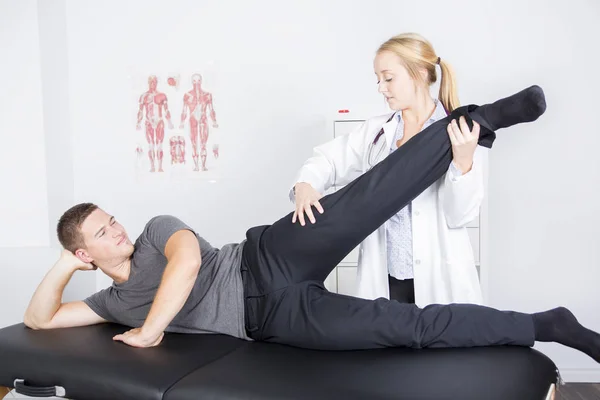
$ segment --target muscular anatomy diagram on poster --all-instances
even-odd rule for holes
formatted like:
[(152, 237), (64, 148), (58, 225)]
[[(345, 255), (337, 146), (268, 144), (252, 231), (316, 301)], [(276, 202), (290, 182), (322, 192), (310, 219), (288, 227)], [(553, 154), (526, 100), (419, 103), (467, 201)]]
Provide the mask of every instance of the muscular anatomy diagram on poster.
[(219, 151), (217, 114), (212, 93), (203, 85), (203, 75), (197, 71), (186, 75), (178, 73), (137, 75), (133, 86), (137, 89), (136, 147), (135, 148), (137, 174), (153, 174), (176, 173), (180, 175), (202, 175), (213, 179), (218, 168)]

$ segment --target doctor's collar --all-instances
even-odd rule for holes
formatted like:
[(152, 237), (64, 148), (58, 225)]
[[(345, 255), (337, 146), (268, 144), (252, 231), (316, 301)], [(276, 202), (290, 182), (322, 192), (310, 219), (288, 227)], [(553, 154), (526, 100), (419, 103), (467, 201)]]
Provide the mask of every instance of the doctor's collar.
[[(447, 114), (440, 100), (436, 98), (433, 99), (435, 106), (435, 108), (433, 112), (426, 122), (436, 122), (437, 120), (445, 118)], [(401, 110), (397, 111), (396, 112), (394, 116), (398, 119), (398, 123), (402, 122), (402, 114)]]

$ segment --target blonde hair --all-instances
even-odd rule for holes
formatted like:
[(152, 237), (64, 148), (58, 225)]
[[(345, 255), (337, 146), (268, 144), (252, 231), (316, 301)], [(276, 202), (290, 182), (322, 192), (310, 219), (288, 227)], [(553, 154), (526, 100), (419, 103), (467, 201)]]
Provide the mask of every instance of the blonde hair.
[(416, 81), (422, 81), (422, 75), (418, 72), (422, 69), (427, 70), (428, 82), (422, 82), (429, 86), (437, 81), (436, 64), (439, 64), (441, 68), (441, 78), (439, 94), (439, 99), (447, 112), (451, 112), (460, 106), (458, 97), (454, 71), (450, 64), (438, 57), (435, 52), (431, 43), (426, 39), (420, 35), (415, 33), (402, 33), (391, 38), (382, 44), (376, 52), (379, 53), (386, 51), (396, 54), (402, 61), (412, 78)]

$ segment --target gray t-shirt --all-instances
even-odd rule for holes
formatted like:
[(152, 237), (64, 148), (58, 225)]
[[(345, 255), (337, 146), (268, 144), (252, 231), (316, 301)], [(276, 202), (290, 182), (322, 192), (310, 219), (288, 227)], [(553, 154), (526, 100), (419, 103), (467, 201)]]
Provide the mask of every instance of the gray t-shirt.
[(228, 244), (217, 250), (187, 225), (176, 217), (164, 215), (152, 218), (147, 224), (135, 243), (135, 249), (132, 256), (130, 275), (127, 281), (119, 284), (115, 282), (109, 287), (94, 294), (83, 301), (103, 319), (132, 327), (141, 327), (147, 316), (162, 278), (167, 262), (164, 252), (167, 241), (174, 232), (184, 229), (194, 232), (199, 242), (202, 262), (199, 273), (189, 297), (181, 310), (167, 327), (166, 331), (184, 333), (201, 333), (224, 334), (250, 340), (246, 334), (244, 320), (243, 288), (240, 267), (244, 242), (237, 244)]

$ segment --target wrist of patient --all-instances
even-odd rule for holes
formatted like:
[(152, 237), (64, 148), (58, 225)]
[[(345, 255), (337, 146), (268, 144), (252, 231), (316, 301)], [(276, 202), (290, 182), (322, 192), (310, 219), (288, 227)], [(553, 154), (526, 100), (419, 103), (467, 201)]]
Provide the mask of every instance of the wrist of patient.
[(54, 264), (53, 269), (63, 274), (72, 274), (78, 270), (80, 268), (72, 263), (61, 260), (59, 260)]
[(161, 334), (164, 330), (165, 329), (158, 329), (150, 324), (149, 324), (147, 320), (142, 326), (140, 329), (142, 336), (151, 339), (153, 339)]

